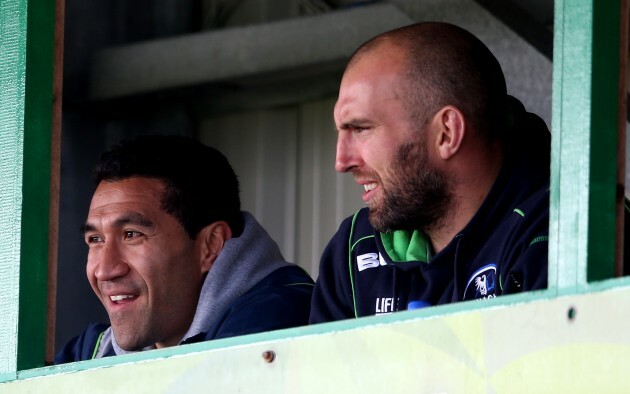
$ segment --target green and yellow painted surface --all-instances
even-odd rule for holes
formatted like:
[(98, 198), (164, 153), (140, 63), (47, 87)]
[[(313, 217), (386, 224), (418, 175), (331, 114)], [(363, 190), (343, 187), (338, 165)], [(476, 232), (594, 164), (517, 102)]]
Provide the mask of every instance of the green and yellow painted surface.
[[(510, 305), (489, 302), (481, 309), (477, 304), (473, 310), (437, 315), (431, 310), (407, 312), (260, 334), (132, 355), (33, 370), (21, 380), (0, 384), (0, 392), (35, 393), (45, 388), (47, 392), (82, 393), (132, 393), (210, 392), (233, 393), (534, 393), (555, 392), (630, 392), (627, 364), (630, 359), (630, 320), (624, 312), (630, 308), (630, 285), (599, 292), (521, 302), (516, 298)], [(264, 358), (265, 352), (274, 352), (273, 361)], [(432, 308), (438, 312), (448, 312), (448, 308)]]

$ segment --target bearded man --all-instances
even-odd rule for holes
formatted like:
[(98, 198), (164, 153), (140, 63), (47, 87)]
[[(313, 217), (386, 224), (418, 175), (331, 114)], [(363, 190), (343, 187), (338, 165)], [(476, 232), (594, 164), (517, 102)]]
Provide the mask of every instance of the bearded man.
[(359, 47), (350, 59), (342, 80), (334, 114), (338, 135), (335, 167), (338, 172), (350, 172), (364, 189), (363, 199), (367, 206), (343, 222), (323, 253), (311, 307), (310, 323), (315, 323), (398, 311), (465, 300), (493, 298), (500, 295), (545, 288), (547, 284), (550, 132), (539, 116), (526, 112), (519, 100), (507, 95), (504, 75), (497, 60), (483, 43), (468, 31), (447, 23), (425, 21), (381, 34)]

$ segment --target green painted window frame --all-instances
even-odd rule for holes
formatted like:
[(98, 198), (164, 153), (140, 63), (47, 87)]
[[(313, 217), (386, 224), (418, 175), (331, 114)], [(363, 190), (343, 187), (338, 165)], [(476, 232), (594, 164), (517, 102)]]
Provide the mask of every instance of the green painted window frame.
[(2, 194), (0, 201), (0, 354), (0, 381), (15, 378), (18, 371), (43, 365), (46, 345), (46, 330), (49, 224), (52, 113), (53, 101), (53, 72), (55, 17), (55, 0), (1, 0), (0, 5), (0, 187)]
[(485, 302), (464, 302), (425, 309), (415, 312), (363, 318), (227, 339), (124, 356), (44, 368), (47, 287), (51, 145), (52, 89), (55, 0), (1, 0), (0, 5), (0, 167), (0, 295), (0, 382), (141, 360), (268, 340), (336, 331), (377, 324), (391, 323), (421, 316), (441, 316), (457, 312), (502, 305), (510, 305), (569, 294), (594, 292), (630, 284), (630, 277), (614, 278), (616, 225), (615, 204), (617, 185), (617, 159), (617, 127), (621, 105), (618, 92), (620, 55), (619, 46), (621, 23), (619, 10), (626, 0), (611, 1), (555, 0), (553, 87), (552, 153), (550, 223), (549, 285), (547, 290), (501, 297)]

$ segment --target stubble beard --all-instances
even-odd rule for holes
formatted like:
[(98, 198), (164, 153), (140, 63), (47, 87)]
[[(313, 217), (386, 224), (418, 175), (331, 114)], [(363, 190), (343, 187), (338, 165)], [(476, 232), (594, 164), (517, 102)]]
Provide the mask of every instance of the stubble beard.
[(417, 137), (402, 144), (398, 150), (390, 170), (391, 174), (388, 185), (383, 185), (383, 197), (370, 206), (370, 224), (380, 232), (391, 232), (397, 230), (421, 230), (426, 233), (430, 233), (444, 226), (452, 200), (451, 181), (447, 175), (440, 171), (429, 163), (426, 145), (425, 130), (419, 130), (414, 133)]
[(152, 329), (154, 325), (151, 321), (150, 315), (146, 312), (137, 312), (132, 317), (121, 314), (109, 314), (111, 326), (118, 345), (123, 349), (127, 351), (137, 351), (152, 345), (156, 342), (154, 337), (156, 336)]

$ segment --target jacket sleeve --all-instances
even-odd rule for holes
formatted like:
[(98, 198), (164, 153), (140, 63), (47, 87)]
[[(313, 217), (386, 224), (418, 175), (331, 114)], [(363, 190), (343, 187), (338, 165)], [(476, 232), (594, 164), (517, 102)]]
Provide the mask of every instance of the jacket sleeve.
[(347, 319), (355, 317), (354, 309), (353, 292), (349, 269), (349, 241), (352, 222), (352, 216), (343, 222), (337, 232), (324, 250), (320, 263), (319, 275), (315, 285), (311, 306), (310, 324)]

